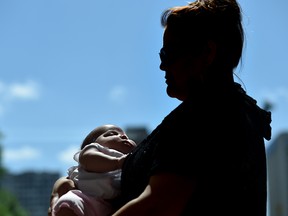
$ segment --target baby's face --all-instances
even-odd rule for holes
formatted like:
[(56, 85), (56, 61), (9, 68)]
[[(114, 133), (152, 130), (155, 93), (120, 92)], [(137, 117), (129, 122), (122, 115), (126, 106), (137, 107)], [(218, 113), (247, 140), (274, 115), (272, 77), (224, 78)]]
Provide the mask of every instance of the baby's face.
[(136, 147), (136, 143), (132, 140), (128, 138), (128, 137), (122, 129), (118, 127), (114, 126), (109, 128), (94, 141), (104, 146), (105, 147), (116, 150), (125, 154), (129, 153), (130, 151)]

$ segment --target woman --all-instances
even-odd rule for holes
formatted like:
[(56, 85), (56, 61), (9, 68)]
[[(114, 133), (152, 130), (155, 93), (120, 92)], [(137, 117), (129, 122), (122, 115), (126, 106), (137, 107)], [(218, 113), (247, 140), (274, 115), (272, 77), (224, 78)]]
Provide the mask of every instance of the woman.
[(162, 14), (162, 24), (164, 28), (163, 47), (160, 52), (161, 63), (159, 68), (165, 72), (168, 96), (184, 101), (165, 118), (157, 128), (141, 143), (130, 154), (124, 163), (122, 174), (122, 196), (118, 203), (120, 208), (112, 216), (132, 215), (143, 216), (177, 216), (215, 215), (228, 216), (266, 216), (266, 164), (264, 138), (269, 140), (271, 135), (271, 118), (270, 113), (263, 110), (256, 105), (256, 101), (247, 95), (240, 85), (234, 82), (233, 73), (241, 58), (244, 38), (244, 34), (241, 22), (241, 9), (235, 0), (199, 0), (185, 6), (170, 8)]
[(199, 0), (184, 6), (171, 8), (164, 12), (161, 20), (164, 28), (163, 47), (160, 52), (161, 63), (159, 68), (165, 72), (168, 96), (178, 99), (182, 102), (178, 107), (165, 117), (158, 127), (127, 156), (122, 168), (121, 189), (122, 193), (115, 204), (115, 212), (112, 216), (179, 216), (209, 216), (213, 215), (230, 216), (266, 216), (266, 198), (267, 194), (266, 177), (266, 160), (264, 138), (269, 140), (271, 135), (271, 113), (265, 111), (258, 107), (255, 100), (246, 94), (239, 84), (235, 83), (233, 73), (241, 58), (244, 39), (244, 34), (241, 21), (241, 10), (236, 0)]

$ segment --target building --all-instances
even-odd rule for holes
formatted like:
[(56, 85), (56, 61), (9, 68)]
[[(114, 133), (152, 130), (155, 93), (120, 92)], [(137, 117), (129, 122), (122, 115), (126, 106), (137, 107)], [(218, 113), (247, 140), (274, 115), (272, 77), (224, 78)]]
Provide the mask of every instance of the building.
[(7, 173), (2, 177), (1, 182), (1, 187), (10, 192), (18, 199), (19, 203), (29, 214), (29, 216), (47, 216), (47, 212), (49, 207), (51, 190), (56, 180), (60, 177), (60, 173), (48, 173), (42, 172), (44, 173), (32, 172), (26, 172), (18, 174), (11, 174)]
[(148, 131), (146, 127), (127, 127), (125, 130), (130, 139), (134, 140), (137, 143), (135, 144), (139, 144), (143, 139), (147, 137), (148, 133)]
[(267, 156), (268, 178), (268, 190), (269, 208), (268, 206), (270, 216), (288, 216), (288, 131), (279, 135), (275, 140), (267, 149)]

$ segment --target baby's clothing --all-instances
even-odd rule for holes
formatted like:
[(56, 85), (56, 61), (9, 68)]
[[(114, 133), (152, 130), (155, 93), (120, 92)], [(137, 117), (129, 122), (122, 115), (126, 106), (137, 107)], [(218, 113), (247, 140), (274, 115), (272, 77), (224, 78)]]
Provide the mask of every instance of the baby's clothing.
[(77, 215), (82, 216), (104, 216), (111, 215), (112, 211), (112, 206), (106, 201), (100, 198), (93, 197), (85, 194), (82, 191), (78, 190), (71, 190), (67, 192), (67, 193), (63, 195), (58, 199), (56, 204), (53, 209), (52, 216), (56, 216), (55, 215), (62, 207), (66, 207), (74, 211)]
[[(78, 190), (72, 190), (65, 194), (61, 196), (55, 205), (54, 210), (54, 216), (57, 211), (62, 207), (68, 207), (74, 210), (75, 213), (80, 216), (105, 216), (111, 214), (112, 208), (110, 204), (106, 200), (112, 199), (119, 195), (120, 191), (120, 185), (121, 169), (104, 173), (100, 173), (90, 172), (84, 170), (79, 163), (79, 155), (81, 151), (79, 151), (73, 156), (74, 160), (78, 162), (78, 166), (73, 166), (68, 169), (68, 173), (69, 179), (73, 180)], [(124, 155), (124, 154), (118, 151), (104, 147), (96, 143), (92, 143), (88, 145), (92, 145), (96, 147), (98, 151), (108, 155), (116, 157), (120, 157)]]
[[(86, 172), (79, 164), (78, 166), (74, 166), (68, 169), (68, 173), (69, 179), (73, 180), (79, 190), (80, 190), (85, 194), (97, 197), (100, 197), (104, 199), (110, 199), (114, 198), (119, 194), (120, 190), (120, 183), (121, 171), (120, 169), (104, 173)], [(104, 147), (96, 143), (93, 143), (88, 145), (94, 145), (99, 151), (108, 155), (116, 157), (120, 157), (124, 155), (124, 154), (115, 150)], [(80, 151), (74, 155), (74, 159), (79, 163), (79, 157)]]

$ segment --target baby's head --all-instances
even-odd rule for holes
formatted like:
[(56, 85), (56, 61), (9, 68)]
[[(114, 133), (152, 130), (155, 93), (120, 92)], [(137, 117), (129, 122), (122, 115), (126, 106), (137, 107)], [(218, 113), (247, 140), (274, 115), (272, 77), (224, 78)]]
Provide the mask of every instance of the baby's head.
[(129, 153), (134, 147), (135, 149), (136, 143), (132, 140), (128, 138), (128, 137), (123, 130), (119, 127), (115, 125), (107, 124), (108, 125), (104, 125), (97, 127), (90, 132), (83, 141), (81, 146), (81, 150), (82, 149), (87, 145), (91, 143), (98, 143), (103, 146), (112, 149), (116, 150), (125, 154)]

